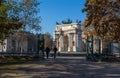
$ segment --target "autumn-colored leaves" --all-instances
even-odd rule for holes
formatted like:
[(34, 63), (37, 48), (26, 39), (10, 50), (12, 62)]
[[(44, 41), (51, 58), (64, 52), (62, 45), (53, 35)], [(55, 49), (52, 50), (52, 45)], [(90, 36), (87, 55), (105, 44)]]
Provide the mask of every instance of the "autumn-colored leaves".
[(97, 35), (103, 38), (109, 38), (113, 40), (120, 41), (120, 35), (119, 37), (120, 31), (120, 9), (119, 11), (120, 7), (120, 1), (118, 0), (87, 0), (85, 5), (85, 9), (84, 7), (83, 12), (87, 12), (87, 17), (83, 24), (84, 27), (87, 28), (85, 27), (93, 26), (95, 28), (96, 34)]

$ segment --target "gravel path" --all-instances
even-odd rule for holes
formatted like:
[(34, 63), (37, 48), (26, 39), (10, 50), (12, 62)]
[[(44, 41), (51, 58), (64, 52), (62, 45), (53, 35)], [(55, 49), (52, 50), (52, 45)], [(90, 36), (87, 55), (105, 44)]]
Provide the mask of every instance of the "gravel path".
[(120, 78), (120, 63), (111, 63), (95, 62), (90, 62), (86, 61), (84, 57), (59, 57), (54, 60), (53, 58), (46, 59), (42, 61), (31, 62), (29, 63), (20, 64), (16, 64), (0, 66), (0, 78)]

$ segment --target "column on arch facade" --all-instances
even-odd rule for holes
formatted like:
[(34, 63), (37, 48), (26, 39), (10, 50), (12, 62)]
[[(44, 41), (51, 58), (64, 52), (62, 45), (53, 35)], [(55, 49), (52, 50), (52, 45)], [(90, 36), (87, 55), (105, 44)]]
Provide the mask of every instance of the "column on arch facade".
[(68, 51), (71, 51), (72, 47), (71, 46), (72, 36), (69, 32), (68, 37)]
[(59, 41), (59, 46), (58, 51), (63, 51), (63, 36), (61, 34), (58, 41)]
[(82, 51), (82, 47), (80, 46), (82, 46), (82, 42), (81, 35), (80, 33), (75, 34), (77, 33), (74, 33), (74, 37), (73, 41), (74, 41), (73, 51)]
[(77, 48), (76, 50), (77, 46), (77, 42), (78, 42), (77, 38), (77, 34), (74, 33), (73, 38), (72, 45), (73, 43), (73, 51), (77, 51)]
[(82, 51), (82, 39), (80, 31), (77, 35), (77, 51)]

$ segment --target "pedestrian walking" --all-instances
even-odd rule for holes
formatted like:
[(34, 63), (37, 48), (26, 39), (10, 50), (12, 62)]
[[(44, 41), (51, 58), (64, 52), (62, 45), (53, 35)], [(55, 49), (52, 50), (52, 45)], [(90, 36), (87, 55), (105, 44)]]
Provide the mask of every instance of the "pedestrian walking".
[(57, 47), (55, 45), (53, 49), (54, 53), (54, 60), (56, 57)]
[(50, 51), (49, 47), (46, 47), (45, 52), (46, 50), (46, 57), (48, 60)]

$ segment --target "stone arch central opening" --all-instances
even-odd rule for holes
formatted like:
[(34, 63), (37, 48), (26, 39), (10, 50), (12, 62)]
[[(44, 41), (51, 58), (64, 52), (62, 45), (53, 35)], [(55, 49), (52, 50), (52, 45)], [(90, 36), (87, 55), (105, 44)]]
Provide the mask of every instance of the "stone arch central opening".
[(64, 51), (68, 51), (68, 36), (66, 35), (64, 36), (63, 37), (63, 49)]

